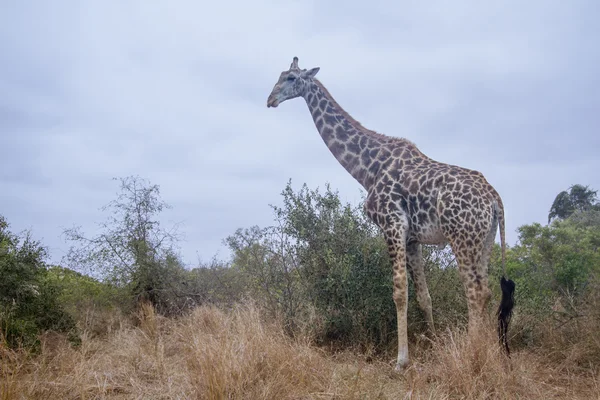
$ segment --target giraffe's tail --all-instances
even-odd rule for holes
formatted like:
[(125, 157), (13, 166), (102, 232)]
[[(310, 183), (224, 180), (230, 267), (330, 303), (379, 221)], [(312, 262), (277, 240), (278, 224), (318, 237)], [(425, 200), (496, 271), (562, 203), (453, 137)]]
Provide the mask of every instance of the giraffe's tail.
[(507, 334), (508, 330), (508, 326), (510, 322), (514, 305), (514, 297), (515, 285), (514, 281), (506, 278), (506, 259), (505, 222), (503, 205), (501, 200), (498, 195), (497, 203), (495, 205), (495, 212), (499, 227), (500, 234), (502, 266), (503, 274), (500, 280), (500, 285), (502, 293), (501, 301), (497, 311), (498, 323), (498, 333), (500, 342), (504, 347), (508, 356), (510, 356), (510, 350), (508, 344), (508, 339)]

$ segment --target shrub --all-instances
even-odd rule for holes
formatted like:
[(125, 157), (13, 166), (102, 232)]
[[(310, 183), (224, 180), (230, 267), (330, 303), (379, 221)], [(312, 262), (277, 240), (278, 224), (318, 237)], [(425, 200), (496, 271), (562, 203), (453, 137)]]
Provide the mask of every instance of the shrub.
[(0, 215), (0, 337), (11, 347), (21, 347), (36, 348), (39, 343), (38, 334), (45, 330), (52, 330), (75, 333), (75, 322), (64, 310), (60, 305), (58, 299), (61, 290), (47, 279), (47, 267), (44, 261), (46, 257), (46, 250), (40, 243), (32, 239), (29, 232), (19, 236), (10, 232), (8, 222)]

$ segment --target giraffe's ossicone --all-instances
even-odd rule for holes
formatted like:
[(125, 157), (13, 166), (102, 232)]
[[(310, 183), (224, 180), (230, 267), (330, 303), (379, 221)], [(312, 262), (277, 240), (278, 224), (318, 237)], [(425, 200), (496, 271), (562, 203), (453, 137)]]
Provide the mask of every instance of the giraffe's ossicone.
[[(457, 259), (461, 279), (465, 289), (468, 304), (469, 330), (477, 329), (491, 295), (488, 285), (488, 266), (495, 237), (499, 226), (503, 268), (505, 263), (505, 228), (503, 203), (499, 195), (480, 172), (436, 161), (426, 156), (411, 142), (403, 138), (387, 136), (365, 128), (342, 108), (315, 76), (319, 71), (319, 67), (308, 70), (298, 68), (298, 58), (294, 57), (289, 69), (281, 73), (267, 101), (267, 107), (276, 107), (285, 101), (299, 97), (304, 98), (319, 133), (330, 151), (339, 162), (367, 191), (365, 210), (370, 219), (380, 228), (386, 240), (393, 263), (393, 299), (396, 305), (398, 326), (398, 345), (397, 370), (403, 369), (409, 362), (407, 331), (407, 270), (411, 275), (416, 289), (418, 303), (425, 314), (430, 330), (434, 331), (431, 300), (425, 278), (421, 246), (425, 244), (450, 245)], [(501, 328), (499, 332), (506, 346), (506, 329), (513, 302), (503, 302), (511, 307), (499, 314)], [(514, 284), (511, 292), (502, 296), (512, 296)]]

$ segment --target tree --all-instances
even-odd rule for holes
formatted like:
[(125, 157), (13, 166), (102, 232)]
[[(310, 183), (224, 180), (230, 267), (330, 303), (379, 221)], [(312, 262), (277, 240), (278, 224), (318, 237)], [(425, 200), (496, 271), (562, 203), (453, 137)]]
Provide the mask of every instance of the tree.
[(554, 219), (563, 220), (578, 212), (583, 212), (595, 209), (600, 211), (600, 204), (597, 197), (597, 191), (589, 188), (589, 186), (584, 186), (579, 184), (575, 184), (566, 191), (561, 191), (556, 197), (549, 212), (548, 219), (548, 224)]
[(161, 200), (159, 186), (135, 176), (120, 179), (120, 192), (116, 198), (101, 209), (110, 213), (107, 220), (99, 224), (101, 233), (92, 237), (86, 236), (78, 226), (64, 231), (67, 240), (77, 243), (69, 249), (65, 262), (75, 270), (86, 270), (118, 286), (127, 286), (137, 300), (146, 300), (164, 311), (169, 305), (167, 293), (171, 295), (176, 291), (174, 287), (177, 283), (177, 277), (182, 274), (183, 268), (175, 250), (175, 245), (179, 238), (176, 225), (169, 230), (162, 229), (158, 218), (159, 214), (170, 206)]

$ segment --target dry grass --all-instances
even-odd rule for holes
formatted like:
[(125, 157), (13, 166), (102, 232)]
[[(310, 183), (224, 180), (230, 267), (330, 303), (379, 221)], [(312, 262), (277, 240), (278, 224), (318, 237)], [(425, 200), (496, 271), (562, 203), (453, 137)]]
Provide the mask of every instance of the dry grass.
[(564, 370), (563, 365), (548, 363), (548, 357), (529, 351), (522, 351), (511, 354), (511, 358), (506, 357), (498, 344), (493, 327), (489, 326), (472, 335), (460, 330), (446, 332), (431, 343), (431, 350), (422, 354), (407, 373), (410, 390), (430, 398), (443, 399), (561, 399), (585, 399), (598, 398), (598, 376), (587, 374), (571, 374)]
[(560, 364), (550, 364), (548, 359), (537, 354), (522, 351), (515, 354), (510, 362), (500, 354), (493, 332), (471, 337), (460, 331), (446, 332), (429, 345), (427, 350), (413, 349), (416, 358), (410, 369), (403, 375), (393, 373), (391, 362), (368, 361), (359, 355), (348, 353), (329, 354), (311, 345), (308, 339), (290, 339), (277, 324), (264, 322), (256, 307), (249, 305), (226, 312), (210, 307), (200, 307), (188, 316), (175, 321), (156, 316), (151, 307), (142, 307), (137, 323), (125, 325), (102, 337), (84, 335), (81, 346), (77, 349), (71, 348), (62, 336), (48, 335), (43, 339), (44, 347), (40, 356), (30, 357), (0, 348), (0, 399), (98, 399), (103, 398), (126, 399), (346, 399), (429, 398), (433, 399), (532, 398), (597, 398), (599, 376), (569, 372)]
[(177, 320), (168, 320), (155, 315), (151, 307), (143, 307), (137, 326), (123, 327), (101, 339), (84, 337), (80, 349), (73, 349), (60, 337), (46, 338), (43, 354), (30, 360), (20, 359), (11, 352), (12, 358), (2, 358), (3, 370), (2, 399), (33, 398), (80, 399), (103, 398), (175, 399), (188, 398), (214, 399), (231, 398), (256, 399), (345, 398), (381, 398), (401, 389), (402, 383), (391, 375), (386, 367), (376, 363), (368, 364), (356, 357), (337, 360), (300, 339), (290, 340), (277, 325), (264, 323), (256, 307), (248, 306), (226, 312), (210, 307), (197, 308), (190, 316)]

